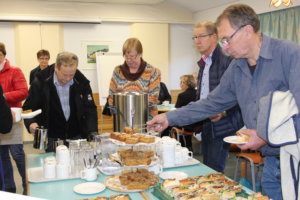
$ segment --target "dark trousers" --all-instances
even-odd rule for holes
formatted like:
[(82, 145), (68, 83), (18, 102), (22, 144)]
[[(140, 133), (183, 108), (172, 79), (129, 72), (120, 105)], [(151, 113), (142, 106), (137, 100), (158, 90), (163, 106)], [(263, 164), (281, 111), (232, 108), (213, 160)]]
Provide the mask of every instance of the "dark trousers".
[(23, 193), (24, 194), (26, 194), (27, 188), (26, 182), (25, 161), (25, 154), (23, 148), (23, 144), (15, 144), (13, 145), (1, 145), (0, 148), (0, 153), (3, 166), (4, 176), (5, 191), (12, 192), (16, 193), (16, 187), (14, 179), (13, 170), (13, 169), (10, 157), (9, 152), (11, 153), (12, 157), (15, 161), (20, 175), (22, 179)]
[(205, 129), (205, 133), (203, 129), (202, 136), (202, 145), (203, 159), (203, 163), (213, 169), (219, 172), (224, 172), (225, 166), (226, 166), (226, 162), (228, 155), (230, 144), (223, 141), (223, 138), (215, 138), (213, 139), (211, 131), (208, 130), (210, 129)]

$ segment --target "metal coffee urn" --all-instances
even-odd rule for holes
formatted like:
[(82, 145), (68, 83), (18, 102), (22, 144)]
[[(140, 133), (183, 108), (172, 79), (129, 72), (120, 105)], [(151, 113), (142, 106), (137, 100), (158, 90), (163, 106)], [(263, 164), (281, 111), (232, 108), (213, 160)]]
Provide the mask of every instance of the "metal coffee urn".
[(144, 133), (146, 132), (145, 125), (148, 120), (149, 111), (148, 102), (148, 94), (146, 93), (130, 92), (126, 92), (122, 93), (117, 93), (113, 94), (113, 101), (114, 117), (113, 115), (114, 123), (114, 131), (119, 132), (123, 132), (124, 128), (124, 127), (137, 128), (139, 133)]

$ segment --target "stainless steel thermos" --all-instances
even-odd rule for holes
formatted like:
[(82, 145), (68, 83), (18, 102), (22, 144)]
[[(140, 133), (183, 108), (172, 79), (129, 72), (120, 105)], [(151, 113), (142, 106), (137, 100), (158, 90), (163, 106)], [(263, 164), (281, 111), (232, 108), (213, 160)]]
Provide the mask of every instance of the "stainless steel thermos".
[(140, 133), (141, 132), (146, 132), (145, 125), (148, 120), (149, 109), (148, 102), (148, 94), (146, 93), (130, 92), (125, 92), (121, 93), (117, 93), (113, 94), (113, 107), (116, 111), (114, 115), (114, 131), (121, 132), (123, 131), (124, 127), (129, 127), (138, 128)]
[(47, 147), (48, 140), (47, 133), (48, 130), (46, 129), (42, 126), (41, 127), (37, 127), (36, 132), (35, 130), (34, 138), (33, 147), (36, 149), (45, 150)]

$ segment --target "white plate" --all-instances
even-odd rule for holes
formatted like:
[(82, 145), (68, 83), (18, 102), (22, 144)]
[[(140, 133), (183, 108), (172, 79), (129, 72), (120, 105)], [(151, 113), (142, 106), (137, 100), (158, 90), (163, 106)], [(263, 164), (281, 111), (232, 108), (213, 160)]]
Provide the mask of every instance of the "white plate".
[(245, 144), (248, 142), (242, 142), (238, 141), (238, 138), (241, 136), (227, 136), (229, 137), (225, 137), (223, 140), (228, 143), (235, 144)]
[(177, 171), (166, 171), (168, 172), (163, 172), (159, 174), (159, 177), (163, 179), (172, 179), (181, 180), (186, 178), (189, 176), (186, 173)]
[(102, 191), (106, 188), (104, 184), (96, 182), (85, 182), (87, 183), (82, 183), (75, 186), (74, 185), (73, 191), (80, 194), (94, 194), (98, 193)]
[(21, 116), (22, 119), (29, 119), (34, 117), (40, 114), (42, 111), (43, 110), (39, 109), (33, 112), (27, 113), (22, 113)]

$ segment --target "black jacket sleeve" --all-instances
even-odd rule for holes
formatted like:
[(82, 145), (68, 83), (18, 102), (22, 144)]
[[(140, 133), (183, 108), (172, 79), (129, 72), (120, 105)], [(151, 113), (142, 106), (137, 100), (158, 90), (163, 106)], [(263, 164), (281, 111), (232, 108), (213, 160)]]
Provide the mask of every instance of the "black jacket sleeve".
[(0, 132), (3, 133), (7, 133), (11, 130), (13, 121), (12, 120), (12, 116), (10, 107), (7, 104), (5, 99), (3, 95), (3, 91), (1, 85), (0, 87)]
[(87, 137), (89, 137), (89, 134), (93, 133), (98, 132), (98, 121), (97, 108), (94, 101), (92, 93), (92, 90), (89, 83), (85, 83), (83, 88), (82, 99), (84, 103), (82, 108), (81, 108), (84, 113), (82, 116), (85, 118), (83, 119), (82, 120), (83, 126), (86, 131)]

